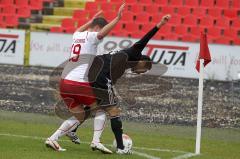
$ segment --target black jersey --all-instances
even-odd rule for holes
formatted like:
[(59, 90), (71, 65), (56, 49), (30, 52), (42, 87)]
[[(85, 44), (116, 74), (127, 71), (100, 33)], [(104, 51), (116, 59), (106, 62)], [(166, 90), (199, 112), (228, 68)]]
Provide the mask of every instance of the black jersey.
[(131, 68), (135, 66), (136, 62), (140, 60), (142, 55), (142, 51), (147, 44), (150, 39), (155, 35), (159, 28), (155, 27), (154, 27), (141, 39), (135, 43), (132, 47), (118, 51), (114, 52), (110, 52), (109, 54), (100, 55), (96, 56), (93, 62), (89, 72), (89, 77), (90, 81), (94, 81), (93, 83), (94, 87), (105, 89), (108, 89), (108, 84), (112, 84), (114, 85), (117, 81), (124, 73), (126, 69)]

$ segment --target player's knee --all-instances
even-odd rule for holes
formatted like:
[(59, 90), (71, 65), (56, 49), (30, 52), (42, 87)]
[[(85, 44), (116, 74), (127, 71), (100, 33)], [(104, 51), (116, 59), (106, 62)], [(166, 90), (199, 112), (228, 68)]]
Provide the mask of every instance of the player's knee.
[(118, 116), (120, 116), (121, 110), (119, 107), (115, 106), (113, 107), (112, 108), (107, 110), (108, 114), (109, 114), (110, 118), (114, 118)]
[(118, 131), (122, 131), (122, 122), (120, 117), (113, 117), (115, 118), (111, 118), (111, 127), (113, 132)]

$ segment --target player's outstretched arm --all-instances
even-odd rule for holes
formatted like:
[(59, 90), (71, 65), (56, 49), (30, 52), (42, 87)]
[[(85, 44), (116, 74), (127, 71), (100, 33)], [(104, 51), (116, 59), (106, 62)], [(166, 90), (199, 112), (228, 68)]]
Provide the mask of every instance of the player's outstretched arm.
[(101, 39), (105, 37), (116, 25), (120, 20), (122, 16), (122, 13), (124, 9), (125, 5), (125, 3), (124, 3), (120, 6), (117, 17), (114, 19), (108, 24), (99, 31), (98, 36), (97, 34), (98, 39)]
[(156, 25), (157, 27), (158, 28), (159, 28), (167, 23), (171, 17), (172, 16), (168, 14), (168, 15), (163, 16), (160, 22)]
[(82, 32), (88, 29), (95, 18), (97, 18), (101, 16), (103, 12), (102, 10), (98, 12), (90, 19), (92, 20), (90, 20), (86, 23), (77, 29), (76, 32)]

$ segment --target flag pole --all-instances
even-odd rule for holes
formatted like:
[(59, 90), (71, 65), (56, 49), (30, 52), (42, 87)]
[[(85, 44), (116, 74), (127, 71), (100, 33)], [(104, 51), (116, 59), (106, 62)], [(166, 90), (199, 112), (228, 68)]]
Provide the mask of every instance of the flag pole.
[(204, 59), (200, 59), (199, 79), (199, 83), (198, 100), (198, 105), (197, 122), (197, 126), (196, 137), (196, 141), (195, 154), (200, 154), (201, 138), (201, 134), (202, 118), (202, 113), (203, 97), (203, 85), (204, 73), (204, 69), (203, 62), (204, 64)]

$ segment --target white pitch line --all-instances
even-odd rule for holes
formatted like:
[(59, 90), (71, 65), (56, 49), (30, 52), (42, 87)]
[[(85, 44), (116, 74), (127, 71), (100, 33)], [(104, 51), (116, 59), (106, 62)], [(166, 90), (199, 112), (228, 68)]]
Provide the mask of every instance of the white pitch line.
[(189, 154), (190, 152), (183, 151), (177, 150), (164, 149), (156, 148), (152, 148), (138, 147), (133, 147), (134, 149), (145, 150), (156, 151), (163, 152), (167, 152), (180, 153)]
[(197, 156), (197, 154), (192, 153), (188, 153), (186, 154), (172, 158), (173, 159), (187, 159), (191, 157)]
[(139, 156), (145, 157), (149, 159), (161, 159), (161, 158), (149, 155), (145, 153), (134, 151), (133, 150), (133, 154), (135, 154)]
[[(38, 140), (44, 140), (47, 139), (43, 137), (33, 136), (20, 135), (5, 133), (0, 133), (0, 136), (16, 137), (21, 138), (28, 138)], [(134, 151), (133, 150), (133, 154), (143, 157), (147, 158), (148, 159), (161, 159), (161, 158), (149, 155), (145, 153)], [(88, 142), (82, 142), (81, 140), (81, 143), (86, 144), (91, 144)], [(69, 140), (59, 140), (61, 141), (65, 141), (70, 142)], [(108, 145), (111, 146), (113, 145)]]

